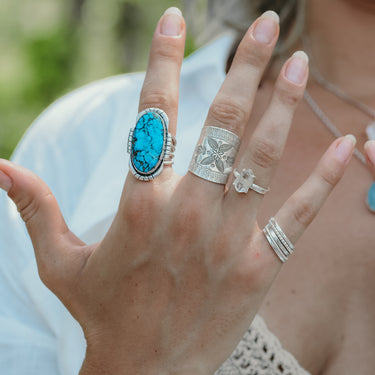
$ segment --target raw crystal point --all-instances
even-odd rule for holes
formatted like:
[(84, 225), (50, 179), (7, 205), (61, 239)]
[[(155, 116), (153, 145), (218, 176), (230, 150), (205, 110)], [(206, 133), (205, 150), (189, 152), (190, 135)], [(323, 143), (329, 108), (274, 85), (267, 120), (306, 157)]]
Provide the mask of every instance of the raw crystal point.
[(163, 160), (164, 152), (164, 147), (166, 140), (167, 131), (161, 117), (157, 114), (152, 112), (148, 112), (139, 119), (134, 129), (132, 141), (132, 145), (131, 160), (134, 167), (137, 172), (142, 175), (149, 175), (155, 172), (160, 166)]
[(375, 213), (375, 183), (373, 183), (370, 188), (368, 192), (367, 199), (367, 203), (369, 210)]

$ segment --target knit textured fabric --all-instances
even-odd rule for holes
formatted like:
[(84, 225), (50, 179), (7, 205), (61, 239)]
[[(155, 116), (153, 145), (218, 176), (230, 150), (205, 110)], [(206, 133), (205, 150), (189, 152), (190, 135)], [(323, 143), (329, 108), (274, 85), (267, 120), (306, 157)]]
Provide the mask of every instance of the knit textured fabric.
[(307, 371), (302, 368), (292, 354), (283, 349), (281, 344), (277, 337), (269, 331), (265, 322), (261, 316), (257, 315), (252, 324), (241, 340), (239, 344), (232, 354), (215, 373), (215, 375), (311, 375)]

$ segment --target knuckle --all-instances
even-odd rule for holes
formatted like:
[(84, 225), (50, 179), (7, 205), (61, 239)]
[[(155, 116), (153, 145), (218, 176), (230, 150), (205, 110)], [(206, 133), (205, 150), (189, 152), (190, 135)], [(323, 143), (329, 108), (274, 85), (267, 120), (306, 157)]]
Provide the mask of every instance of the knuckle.
[(242, 292), (247, 295), (255, 294), (264, 287), (262, 273), (260, 269), (253, 266), (246, 265), (242, 263), (237, 266), (234, 271), (232, 275), (232, 281), (236, 287), (236, 289)]
[(148, 229), (153, 220), (154, 215), (157, 210), (157, 204), (155, 199), (154, 194), (145, 191), (140, 186), (138, 189), (134, 189), (126, 201), (123, 208), (120, 211), (122, 215), (121, 215), (126, 225), (131, 231), (134, 230), (133, 234), (134, 233), (138, 233), (141, 228)]
[(173, 237), (181, 240), (186, 237), (189, 241), (193, 238), (197, 238), (203, 229), (202, 225), (203, 225), (202, 219), (203, 217), (202, 210), (202, 206), (197, 204), (196, 202), (191, 202), (191, 204), (187, 204), (174, 215), (173, 220), (171, 227)]
[(17, 208), (23, 221), (27, 224), (29, 223), (31, 219), (35, 216), (39, 209), (39, 205), (37, 200), (32, 198), (33, 199), (31, 199), (27, 201), (21, 201)]
[(236, 247), (240, 241), (234, 240), (233, 235), (236, 229), (234, 224), (227, 221), (225, 221), (220, 225), (219, 225), (212, 240), (211, 245), (209, 248), (209, 261), (211, 265), (215, 268), (226, 267), (233, 262), (233, 255), (239, 250)]
[(254, 163), (258, 166), (262, 168), (269, 168), (275, 166), (279, 161), (281, 157), (281, 152), (278, 146), (268, 140), (262, 139), (253, 139), (253, 145), (251, 154), (251, 158)]
[(273, 276), (272, 269), (273, 254), (266, 253), (262, 250), (264, 239), (263, 233), (257, 230), (257, 233), (250, 239), (248, 244), (243, 248), (245, 249), (243, 255), (239, 260), (234, 270), (233, 278), (237, 285), (242, 286), (245, 293), (256, 293), (263, 289), (271, 281)]
[(57, 280), (56, 273), (54, 269), (53, 268), (52, 263), (47, 261), (43, 259), (39, 259), (38, 262), (38, 273), (41, 280), (47, 287), (51, 289), (51, 290), (56, 288)]
[(14, 200), (21, 217), (27, 226), (32, 219), (36, 216), (40, 209), (42, 202), (47, 205), (50, 200), (54, 200), (54, 195), (50, 192), (46, 192), (43, 196), (39, 197), (31, 196), (26, 196), (19, 199), (15, 198)]
[(169, 113), (174, 110), (178, 106), (178, 102), (176, 96), (172, 95), (165, 90), (157, 89), (150, 89), (145, 86), (142, 90), (141, 95), (140, 106), (139, 110), (141, 111), (148, 108), (159, 108), (163, 110), (167, 113)]
[(292, 206), (294, 206), (292, 213), (295, 220), (304, 227), (306, 227), (311, 223), (315, 216), (317, 212), (317, 210), (313, 203), (305, 198), (295, 198), (293, 203), (293, 200), (292, 202)]
[(320, 174), (320, 178), (331, 187), (335, 186), (340, 179), (341, 177), (341, 172), (338, 170), (334, 168), (330, 168), (330, 169), (323, 171)]
[(224, 126), (227, 130), (237, 132), (243, 127), (246, 121), (248, 116), (244, 108), (241, 104), (234, 100), (230, 98), (226, 98), (225, 100), (221, 99), (216, 100), (212, 103), (207, 120), (210, 125), (214, 124), (215, 125), (220, 124), (218, 125)]
[(283, 83), (277, 85), (275, 93), (278, 100), (282, 105), (289, 107), (295, 108), (301, 99), (304, 92), (300, 89), (287, 82), (283, 82)]
[(238, 49), (236, 56), (237, 61), (244, 64), (252, 66), (258, 70), (263, 70), (270, 58), (272, 49), (267, 46), (260, 46), (255, 43), (246, 43)]
[(151, 54), (153, 59), (164, 61), (166, 60), (169, 61), (171, 60), (180, 61), (182, 57), (182, 52), (180, 47), (176, 45), (175, 40), (171, 39), (173, 40), (164, 41), (153, 46), (152, 52)]

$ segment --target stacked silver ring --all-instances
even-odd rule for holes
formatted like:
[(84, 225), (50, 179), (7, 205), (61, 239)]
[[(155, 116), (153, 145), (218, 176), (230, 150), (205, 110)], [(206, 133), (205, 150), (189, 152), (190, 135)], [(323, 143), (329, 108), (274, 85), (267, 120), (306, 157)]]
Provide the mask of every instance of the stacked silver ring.
[(164, 157), (163, 162), (164, 165), (171, 165), (174, 163), (174, 159), (175, 155), (174, 153), (176, 149), (177, 141), (175, 137), (169, 133), (167, 135), (167, 140), (166, 144)]
[(268, 242), (276, 254), (283, 263), (287, 261), (289, 256), (294, 252), (294, 246), (285, 234), (274, 218), (272, 217), (267, 224), (263, 230), (264, 233)]

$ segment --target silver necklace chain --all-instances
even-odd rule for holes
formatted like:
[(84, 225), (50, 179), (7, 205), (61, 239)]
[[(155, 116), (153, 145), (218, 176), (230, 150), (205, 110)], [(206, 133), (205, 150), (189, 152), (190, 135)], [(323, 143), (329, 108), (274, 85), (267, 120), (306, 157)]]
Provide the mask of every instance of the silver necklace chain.
[[(304, 94), (304, 98), (310, 107), (317, 116), (331, 133), (337, 138), (339, 138), (343, 136), (343, 135), (322, 110), (311, 96), (307, 89), (306, 89)], [(363, 153), (361, 153), (356, 147), (354, 150), (354, 154), (358, 159), (361, 162), (366, 165), (366, 159)]]
[[(375, 110), (364, 103), (352, 97), (325, 79), (321, 74), (317, 68), (313, 58), (310, 40), (305, 34), (302, 39), (304, 48), (310, 57), (312, 63), (311, 70), (312, 75), (318, 84), (329, 91), (336, 96), (362, 111), (374, 120), (375, 120)], [(304, 97), (309, 106), (330, 132), (337, 138), (341, 137), (342, 133), (338, 129), (324, 112), (306, 89), (305, 92)], [(366, 159), (363, 153), (356, 148), (355, 147), (354, 154), (360, 162), (366, 165)]]

